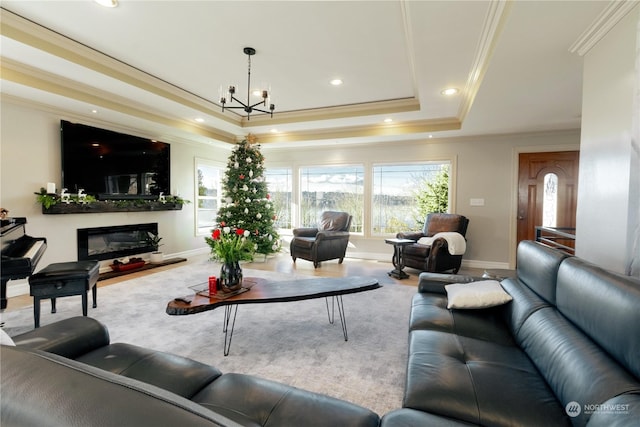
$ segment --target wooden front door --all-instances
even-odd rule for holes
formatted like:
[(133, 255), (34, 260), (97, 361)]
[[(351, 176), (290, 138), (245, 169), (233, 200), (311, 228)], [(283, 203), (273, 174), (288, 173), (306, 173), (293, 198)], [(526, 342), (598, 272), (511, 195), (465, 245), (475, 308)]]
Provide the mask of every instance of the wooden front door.
[(519, 158), (518, 208), (517, 237), (518, 244), (521, 240), (535, 240), (535, 227), (550, 224), (543, 224), (543, 214), (545, 210), (545, 177), (547, 177), (548, 194), (552, 193), (555, 185), (555, 208), (550, 211), (548, 198), (545, 218), (552, 219), (555, 227), (566, 227), (575, 228), (576, 220), (577, 189), (578, 177), (579, 155), (578, 151), (521, 153)]

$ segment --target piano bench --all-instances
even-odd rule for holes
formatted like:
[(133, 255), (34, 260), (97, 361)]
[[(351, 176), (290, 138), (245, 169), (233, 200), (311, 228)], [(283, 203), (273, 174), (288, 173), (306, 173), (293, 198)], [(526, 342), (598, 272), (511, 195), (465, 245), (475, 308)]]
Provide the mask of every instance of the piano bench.
[(30, 295), (34, 297), (34, 316), (35, 328), (40, 327), (40, 299), (51, 299), (51, 312), (56, 313), (56, 298), (68, 296), (82, 295), (82, 311), (84, 316), (87, 316), (87, 291), (92, 290), (93, 308), (97, 307), (96, 296), (97, 298), (97, 284), (99, 273), (99, 261), (78, 261), (76, 262), (67, 262), (51, 264), (38, 272), (29, 277)]

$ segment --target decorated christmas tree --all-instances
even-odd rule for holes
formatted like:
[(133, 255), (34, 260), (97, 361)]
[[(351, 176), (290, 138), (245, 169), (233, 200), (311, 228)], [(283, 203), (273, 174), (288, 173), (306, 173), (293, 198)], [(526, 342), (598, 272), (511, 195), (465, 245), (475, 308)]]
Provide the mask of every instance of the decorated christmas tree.
[(280, 238), (274, 227), (275, 219), (275, 211), (269, 195), (264, 174), (264, 158), (254, 136), (250, 134), (246, 139), (236, 145), (228, 160), (227, 168), (223, 182), (223, 202), (217, 216), (217, 222), (222, 226), (250, 231), (249, 239), (255, 244), (256, 252), (266, 255), (280, 250)]

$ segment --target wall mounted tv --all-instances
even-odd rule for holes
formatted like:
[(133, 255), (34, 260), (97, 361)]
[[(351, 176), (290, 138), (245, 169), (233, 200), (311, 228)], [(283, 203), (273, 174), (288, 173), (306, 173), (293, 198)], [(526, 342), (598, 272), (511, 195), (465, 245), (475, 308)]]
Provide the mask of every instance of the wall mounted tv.
[(68, 192), (75, 193), (82, 189), (88, 194), (103, 200), (112, 199), (156, 199), (160, 193), (170, 195), (170, 144), (61, 120), (62, 174), (62, 188), (66, 188)]

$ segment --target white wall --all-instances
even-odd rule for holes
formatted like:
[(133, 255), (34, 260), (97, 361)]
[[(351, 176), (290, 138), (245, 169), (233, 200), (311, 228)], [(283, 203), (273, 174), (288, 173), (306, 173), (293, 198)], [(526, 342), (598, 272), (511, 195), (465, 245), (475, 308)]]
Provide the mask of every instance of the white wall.
[[(455, 164), (452, 172), (455, 182), (454, 211), (470, 218), (468, 233), (468, 249), (464, 259), (466, 265), (493, 268), (513, 267), (512, 257), (515, 252), (515, 206), (517, 186), (517, 153), (521, 151), (548, 151), (552, 149), (578, 149), (579, 131), (439, 140), (435, 138), (421, 141), (388, 143), (372, 145), (332, 146), (296, 148), (269, 148), (268, 144), (262, 147), (267, 167), (349, 163), (363, 163), (367, 167), (375, 163), (449, 159)], [(76, 259), (76, 229), (81, 228), (149, 222), (158, 222), (164, 245), (162, 249), (166, 254), (187, 256), (196, 251), (207, 252), (202, 236), (196, 236), (194, 230), (194, 203), (187, 205), (180, 211), (59, 215), (43, 215), (34, 193), (48, 182), (56, 182), (60, 188), (60, 119), (78, 121), (104, 128), (122, 131), (118, 126), (81, 120), (55, 112), (42, 110), (30, 105), (16, 104), (3, 100), (1, 107), (1, 167), (0, 206), (10, 210), (10, 216), (28, 217), (27, 231), (30, 235), (48, 238), (48, 248), (38, 267)], [(218, 148), (181, 142), (165, 141), (172, 144), (172, 189), (193, 202), (195, 193), (194, 162), (195, 157), (226, 162), (231, 148)], [(355, 235), (347, 255), (389, 260), (393, 249), (384, 243), (384, 238), (367, 235)], [(469, 206), (470, 198), (483, 198), (486, 204), (481, 207)], [(137, 134), (144, 136), (144, 122)]]
[(585, 259), (617, 272), (640, 277), (640, 261), (638, 244), (640, 231), (640, 192), (639, 185), (640, 168), (638, 124), (640, 120), (639, 99), (640, 76), (638, 68), (640, 43), (640, 7), (636, 7), (592, 49), (585, 55), (584, 62), (582, 132), (578, 197), (576, 254)]

